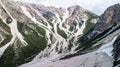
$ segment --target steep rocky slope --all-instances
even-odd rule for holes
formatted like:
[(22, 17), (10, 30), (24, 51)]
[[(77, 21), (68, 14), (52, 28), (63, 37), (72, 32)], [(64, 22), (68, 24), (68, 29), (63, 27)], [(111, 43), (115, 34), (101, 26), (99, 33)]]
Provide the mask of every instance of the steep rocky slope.
[[(119, 57), (120, 57), (119, 54), (119, 45), (120, 39), (119, 41), (120, 31), (120, 22), (119, 18), (120, 6), (119, 4), (116, 4), (112, 6), (107, 9), (94, 26), (90, 29), (89, 30), (89, 31), (81, 36), (78, 41), (79, 45), (76, 50), (78, 50), (78, 52), (73, 54), (70, 54), (66, 56), (59, 61), (54, 62), (52, 61), (48, 62), (44, 61), (46, 62), (41, 61), (45, 59), (40, 60), (42, 59), (35, 59), (31, 62), (20, 66), (21, 67), (27, 67), (31, 66), (30, 67), (36, 66), (39, 67), (37, 66), (51, 67), (49, 66), (56, 67), (77, 67), (75, 66), (82, 67), (100, 67), (98, 66), (103, 67), (119, 67), (120, 62)], [(94, 55), (94, 53), (96, 53), (99, 55)], [(78, 55), (80, 56), (74, 57), (72, 56), (75, 56)], [(94, 52), (92, 54), (92, 51), (96, 51)], [(84, 54), (86, 55), (81, 55), (79, 54)], [(74, 58), (69, 58), (72, 57), (73, 57)], [(95, 58), (92, 58), (93, 56)], [(73, 62), (74, 60), (75, 62), (75, 63)], [(84, 53), (89, 53), (87, 54)], [(86, 58), (87, 56), (87, 60)], [(65, 59), (67, 60), (64, 60)], [(91, 60), (92, 59), (92, 62)]]
[(114, 49), (113, 50), (113, 58), (115, 59), (114, 64), (115, 67), (119, 67), (120, 65), (120, 52), (119, 54), (120, 50), (120, 47), (119, 49), (120, 43), (120, 35), (119, 35), (113, 45)]
[[(49, 62), (53, 64), (58, 64), (59, 66), (59, 61), (57, 60), (69, 58), (77, 55), (85, 54), (83, 56), (79, 56), (76, 58), (83, 58), (83, 61), (81, 61), (82, 64), (84, 60), (86, 59), (82, 57), (87, 57), (89, 54), (88, 55), (86, 54), (84, 53), (90, 53), (90, 55), (88, 58), (90, 58), (95, 54), (90, 52), (94, 51), (98, 53), (98, 55), (93, 59), (97, 59), (102, 56), (106, 58), (106, 62), (110, 60), (110, 63), (103, 64), (103, 67), (105, 67), (105, 66), (109, 67), (113, 65), (113, 61), (112, 56), (115, 60), (114, 65), (115, 66), (119, 65), (119, 50), (118, 46), (119, 46), (120, 25), (120, 5), (118, 4), (112, 6), (107, 9), (101, 17), (100, 17), (89, 11), (77, 5), (69, 7), (68, 9), (51, 7), (47, 7), (39, 4), (27, 3), (18, 2), (7, 0), (0, 0), (0, 67), (16, 67), (22, 64), (29, 62), (31, 63), (26, 64), (21, 66), (25, 67), (31, 65), (35, 63), (39, 65), (39, 64), (43, 63), (43, 64), (49, 63), (48, 65), (52, 66)], [(93, 61), (93, 64), (91, 63), (92, 66), (98, 66), (102, 63), (104, 59), (102, 57), (101, 60)], [(62, 62), (60, 60), (60, 64), (64, 62), (65, 63), (66, 63), (71, 60), (69, 60), (69, 59)], [(86, 64), (88, 65), (83, 67), (85, 67), (89, 66), (88, 60), (85, 64)], [(75, 61), (79, 62), (79, 59), (77, 61), (75, 58)], [(97, 65), (94, 62), (98, 62)]]
[[(0, 19), (1, 19), (0, 23), (1, 27), (0, 38), (0, 66), (3, 67), (15, 67), (22, 64), (30, 61), (34, 58), (35, 59), (45, 59), (42, 61), (53, 61), (58, 60), (63, 57), (67, 55), (76, 53), (77, 52), (76, 48), (79, 46), (77, 41), (79, 37), (88, 31), (90, 27), (93, 27), (96, 22), (96, 21), (98, 18), (98, 16), (89, 11), (84, 9), (79, 6), (74, 6), (70, 7), (67, 9), (51, 7), (46, 7), (42, 5), (38, 4), (26, 3), (18, 2), (7, 0), (0, 0)], [(95, 22), (90, 22), (93, 21)]]

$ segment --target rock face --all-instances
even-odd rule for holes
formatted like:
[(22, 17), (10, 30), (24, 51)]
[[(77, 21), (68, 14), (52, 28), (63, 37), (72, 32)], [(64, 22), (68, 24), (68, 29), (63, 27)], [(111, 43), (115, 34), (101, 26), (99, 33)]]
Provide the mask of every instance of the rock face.
[(102, 15), (97, 22), (97, 23), (94, 28), (93, 33), (92, 31), (91, 38), (94, 34), (98, 35), (97, 34), (101, 33), (110, 28), (120, 24), (120, 4), (116, 4), (112, 6), (107, 9), (104, 13), (103, 15), (102, 13)]
[[(76, 23), (74, 22), (79, 22), (83, 21), (84, 23), (84, 20), (81, 20), (77, 21), (78, 19), (82, 19), (89, 18), (88, 11), (77, 5), (76, 6), (72, 6), (67, 9), (69, 12), (70, 16), (69, 16), (67, 20), (66, 18), (66, 23), (69, 24), (73, 22)], [(81, 24), (82, 24), (82, 23), (81, 22)]]
[[(69, 7), (68, 9), (51, 7), (47, 7), (39, 4), (27, 3), (17, 2), (9, 0), (0, 0), (0, 67), (16, 67), (22, 64), (29, 62), (33, 60), (33, 61), (37, 62), (37, 61), (46, 63), (53, 62), (65, 57), (70, 58), (71, 55), (74, 56), (86, 53), (97, 50), (101, 46), (108, 45), (114, 42), (114, 37), (118, 35), (120, 32), (120, 26), (119, 21), (120, 13), (119, 4), (112, 6), (105, 11), (105, 12), (100, 18), (96, 24), (96, 22), (99, 17), (93, 13), (77, 5)], [(114, 52), (115, 59), (118, 59), (118, 55)], [(101, 65), (103, 61), (101, 59), (100, 64), (97, 64), (98, 66)], [(109, 56), (105, 54), (104, 54), (105, 58)], [(78, 41), (81, 39), (83, 41)], [(89, 66), (89, 64), (87, 61), (88, 65), (86, 66)], [(109, 67), (112, 65), (108, 66), (105, 67)], [(109, 63), (105, 63), (109, 65)], [(90, 36), (89, 37), (89, 38), (86, 37)], [(111, 60), (110, 63), (112, 63)], [(98, 33), (95, 32), (97, 31)], [(91, 33), (90, 35), (88, 34)], [(94, 37), (99, 37), (97, 38)]]
[[(109, 36), (111, 36), (109, 38), (110, 40), (112, 36), (113, 37), (117, 36), (117, 39), (112, 43), (113, 47), (111, 48), (113, 48), (112, 52), (113, 54), (112, 55), (115, 60), (114, 65), (114, 67), (119, 67), (120, 65), (120, 59), (119, 61), (120, 57), (120, 52), (119, 54), (120, 50), (119, 46), (120, 44), (120, 4), (116, 4), (112, 6), (107, 9), (104, 13), (103, 15), (102, 13), (102, 15), (97, 22), (94, 28), (93, 29), (92, 33), (91, 33), (87, 36), (90, 38), (94, 38), (95, 37), (99, 42), (99, 40), (103, 41), (102, 44), (105, 45), (104, 43), (107, 43), (104, 41), (107, 41), (105, 37), (105, 40), (104, 37)], [(97, 43), (100, 44), (102, 43)]]
[[(84, 9), (79, 6), (73, 6), (68, 8), (68, 10), (63, 8), (48, 7), (38, 4), (28, 3), (16, 2), (12, 0), (0, 0), (0, 67), (16, 67), (24, 63), (29, 62), (34, 59), (40, 60), (43, 59), (42, 61), (54, 61), (58, 60), (63, 57), (67, 55), (76, 53), (78, 51), (76, 50), (75, 50), (79, 45), (77, 41), (79, 36), (83, 35), (84, 34), (84, 30), (88, 31), (89, 30), (85, 27), (88, 27), (88, 22), (93, 24), (97, 22), (89, 22), (89, 21), (98, 19), (98, 17), (98, 16)], [(97, 17), (93, 18), (91, 17), (96, 16), (97, 16)], [(46, 59), (47, 57), (47, 60), (44, 60)], [(94, 26), (89, 26), (92, 27)]]
[(120, 49), (119, 50), (120, 42), (120, 36), (118, 36), (118, 37), (114, 43), (113, 45), (114, 49), (113, 52), (114, 52), (113, 56), (114, 54), (114, 59), (117, 60), (120, 58), (120, 53), (119, 55)]
[[(100, 50), (99, 49), (97, 49), (101, 46), (103, 47), (99, 48), (101, 49), (101, 51), (108, 53), (110, 57), (111, 56), (115, 58), (113, 59), (117, 60), (114, 62), (114, 66), (115, 66), (119, 67), (120, 65), (119, 56), (120, 58), (119, 51), (119, 41), (120, 43), (119, 39), (120, 35), (119, 37), (120, 33), (120, 19), (119, 21), (120, 15), (120, 4), (116, 4), (112, 6), (107, 9), (101, 16), (93, 28), (92, 27), (89, 33), (88, 31), (88, 34), (81, 37), (79, 41), (81, 44), (86, 45), (88, 45), (83, 48), (85, 49), (82, 49), (78, 52), (83, 52), (84, 54), (84, 51), (89, 52), (89, 50), (93, 50), (94, 51), (96, 49)], [(92, 48), (90, 47), (91, 45), (92, 47)], [(117, 40), (116, 38), (117, 36)], [(80, 50), (80, 47), (79, 48)], [(113, 56), (112, 55), (113, 53)]]
[(120, 63), (120, 52), (119, 54), (120, 50), (120, 35), (119, 35), (113, 45), (113, 49), (114, 47), (113, 52), (113, 56), (115, 60), (114, 65), (114, 66), (119, 67)]

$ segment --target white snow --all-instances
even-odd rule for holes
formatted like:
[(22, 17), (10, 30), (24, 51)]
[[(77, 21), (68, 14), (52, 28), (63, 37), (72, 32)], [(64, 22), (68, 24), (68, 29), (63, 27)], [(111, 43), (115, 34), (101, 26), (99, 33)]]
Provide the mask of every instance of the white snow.
[(104, 52), (108, 54), (110, 56), (112, 56), (113, 44), (117, 37), (116, 35), (112, 40), (112, 41), (109, 42), (103, 45), (98, 51), (99, 52)]
[(112, 33), (98, 42), (97, 43), (93, 45), (93, 47), (99, 45), (100, 44), (104, 45), (97, 51), (105, 52), (110, 56), (113, 54), (111, 53), (113, 48), (113, 46), (112, 46), (117, 37), (117, 35), (120, 35), (120, 29)]

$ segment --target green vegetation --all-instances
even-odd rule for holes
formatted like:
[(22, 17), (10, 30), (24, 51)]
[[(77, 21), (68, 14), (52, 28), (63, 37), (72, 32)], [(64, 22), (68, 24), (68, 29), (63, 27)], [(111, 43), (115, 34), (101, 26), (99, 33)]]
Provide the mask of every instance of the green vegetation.
[(62, 36), (63, 38), (67, 39), (67, 35), (64, 31), (59, 28), (59, 25), (57, 25), (57, 30), (58, 34)]
[(44, 38), (46, 33), (44, 29), (36, 25), (34, 25), (36, 28), (37, 32), (44, 36)]
[[(47, 45), (47, 41), (45, 36), (45, 30), (38, 26), (38, 25), (35, 24), (32, 24), (33, 26), (36, 27), (36, 31), (30, 28), (27, 25), (24, 25), (20, 23), (21, 26), (18, 26), (19, 31), (23, 34), (24, 37), (25, 37), (25, 41), (27, 41), (28, 45), (26, 47), (22, 48), (23, 51), (22, 52), (25, 52), (23, 53), (26, 57), (29, 57), (36, 54), (38, 54), (41, 50), (43, 50), (46, 46)], [(32, 33), (26, 35), (21, 29), (22, 29), (22, 26), (24, 26), (24, 28), (23, 29), (26, 29), (29, 32), (29, 31), (33, 31)], [(40, 33), (42, 36), (39, 36), (38, 33)], [(19, 25), (19, 22), (18, 22), (18, 25)], [(19, 27), (21, 27), (20, 29)], [(27, 53), (29, 53), (28, 55)], [(36, 31), (38, 31), (36, 32)], [(20, 30), (21, 30), (21, 31)]]
[(94, 25), (96, 25), (88, 20), (87, 22), (84, 30), (83, 33), (86, 34), (89, 32), (92, 27), (94, 27)]
[(72, 24), (69, 29), (71, 32), (74, 30), (74, 26)]
[(1, 27), (6, 31), (9, 33), (11, 33), (10, 28), (5, 24), (1, 18), (0, 19), (0, 27)]
[[(92, 22), (90, 21), (93, 19), (97, 19), (99, 17), (93, 14), (89, 14), (89, 19), (87, 21), (85, 25), (86, 25), (86, 26), (83, 32), (84, 33), (82, 37), (79, 37), (81, 38), (77, 41), (82, 44), (84, 42), (88, 40), (88, 37), (87, 37), (90, 32), (92, 31), (95, 24)], [(80, 44), (80, 46), (81, 46), (81, 45)]]
[(6, 34), (3, 32), (0, 33), (2, 34), (6, 37), (5, 38), (0, 44), (0, 47), (4, 46), (6, 44), (10, 41), (12, 37), (10, 29), (2, 20), (0, 17), (0, 27), (4, 29), (5, 31), (9, 33), (10, 34)]
[[(29, 44), (26, 46), (22, 46), (25, 45), (18, 40), (20, 39), (16, 39), (16, 42), (7, 48), (6, 50), (0, 59), (1, 60), (0, 63), (0, 67), (16, 67), (21, 64), (31, 61), (40, 51), (44, 50), (47, 45), (47, 41), (45, 35), (46, 33), (44, 29), (35, 24), (30, 24), (32, 25), (36, 28), (34, 29), (33, 29), (29, 27), (25, 24), (19, 22), (17, 23), (18, 25), (18, 29), (24, 37), (24, 40)], [(25, 34), (24, 30), (25, 32), (25, 30), (29, 32), (28, 34)], [(38, 34), (38, 33), (41, 35), (40, 37)], [(31, 31), (33, 32), (30, 32)], [(16, 46), (18, 47), (15, 47)]]
[[(97, 35), (98, 35), (89, 39), (87, 37), (80, 38), (80, 40), (79, 41), (82, 43), (80, 44), (81, 46), (78, 47), (78, 50), (79, 48), (84, 48), (82, 50), (80, 50), (80, 53), (81, 51), (88, 51), (88, 50), (91, 50), (100, 47), (100, 46), (95, 46), (95, 47), (90, 48), (93, 44), (97, 43), (99, 41), (120, 28), (120, 27), (119, 25), (116, 29), (112, 30), (112, 27), (111, 28), (109, 28), (103, 32)], [(86, 40), (84, 42), (83, 39), (85, 39), (86, 38)], [(109, 32), (110, 30), (111, 32)], [(111, 30), (112, 30), (112, 31)], [(109, 33), (108, 32), (109, 32)]]
[[(15, 60), (13, 60), (15, 56), (14, 55), (16, 55), (14, 54), (14, 48), (13, 48), (13, 45), (10, 46), (5, 50), (4, 54), (1, 56), (1, 58), (0, 58), (0, 67), (17, 67), (16, 63), (15, 63)], [(17, 61), (16, 62), (17, 62)]]
[(47, 26), (47, 23), (42, 20), (43, 21), (39, 22)]
[[(20, 24), (21, 26), (18, 26), (19, 31), (23, 34), (24, 37), (25, 37), (25, 41), (27, 41), (28, 44), (29, 44), (27, 47), (25, 47), (25, 50), (27, 49), (29, 51), (29, 53), (32, 53), (29, 56), (39, 53), (42, 50), (43, 50), (46, 46), (47, 45), (47, 41), (45, 36), (45, 30), (35, 24), (32, 24), (33, 26), (36, 27), (36, 31), (28, 27), (27, 25), (24, 25), (25, 29), (27, 29), (29, 31), (29, 30), (34, 31), (31, 33), (26, 35), (23, 31), (21, 30), (23, 25), (20, 23), (18, 22), (18, 25)], [(39, 36), (38, 33), (40, 33), (40, 35), (42, 35), (42, 36)], [(24, 53), (25, 54), (27, 53), (27, 51), (25, 51), (26, 53)], [(20, 29), (19, 27), (21, 27)], [(36, 32), (36, 31), (38, 31)], [(24, 48), (23, 49), (24, 50)], [(26, 28), (27, 27), (27, 28)], [(24, 28), (23, 28), (24, 29)], [(27, 48), (28, 48), (28, 49)]]
[[(23, 44), (19, 41), (20, 40), (16, 38), (16, 42), (15, 42), (8, 47), (5, 51), (3, 55), (1, 56), (0, 61), (1, 59), (0, 63), (0, 67), (16, 67), (22, 63), (24, 63), (26, 62), (22, 60), (25, 60), (25, 57), (23, 53), (22, 54), (22, 49), (21, 49), (23, 46)], [(27, 54), (28, 54), (28, 53), (27, 52)]]
[(6, 38), (0, 43), (0, 47), (4, 46), (6, 44), (11, 40), (12, 36), (13, 35), (6, 35)]
[(48, 22), (52, 28), (51, 30), (54, 32), (54, 26), (52, 22), (52, 20), (49, 20)]
[(71, 38), (70, 42), (69, 40), (68, 50), (72, 50), (71, 49), (73, 45), (74, 38), (75, 37)]
[(91, 22), (92, 19), (96, 19), (100, 17), (99, 16), (89, 13), (89, 18), (86, 23), (86, 27), (83, 32), (85, 34), (89, 33), (91, 29), (92, 28), (93, 28), (95, 24), (93, 23), (95, 22)]
[(52, 20), (48, 20), (48, 23), (53, 27), (54, 26), (52, 22)]
[(24, 26), (25, 28), (25, 24), (22, 23), (18, 21), (17, 24), (18, 27), (17, 27), (20, 33), (21, 31), (22, 33)]
[(84, 51), (88, 49), (89, 49), (89, 47), (93, 45), (95, 42), (92, 42), (95, 40), (91, 39), (90, 39), (87, 37), (91, 31), (92, 31), (95, 24), (92, 22), (91, 21), (92, 19), (96, 19), (100, 17), (96, 15), (95, 15), (92, 13), (88, 13), (89, 17), (89, 18), (86, 23), (86, 26), (83, 32), (84, 34), (80, 37), (78, 41), (79, 45), (79, 47), (75, 50), (79, 50), (80, 48), (84, 48), (80, 50), (80, 52)]
[(72, 33), (72, 31), (76, 32), (76, 29), (75, 31), (77, 24), (78, 23), (74, 22), (70, 25), (69, 31), (71, 31)]

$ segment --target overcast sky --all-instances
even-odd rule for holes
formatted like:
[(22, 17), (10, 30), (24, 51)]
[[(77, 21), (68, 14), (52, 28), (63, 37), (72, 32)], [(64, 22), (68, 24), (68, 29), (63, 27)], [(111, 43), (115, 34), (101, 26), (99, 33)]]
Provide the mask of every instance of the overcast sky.
[(106, 8), (110, 6), (115, 4), (120, 3), (120, 0), (17, 0), (20, 1), (24, 1), (28, 2), (39, 3), (44, 5), (49, 6), (61, 7), (66, 8), (73, 5), (79, 5), (84, 8), (93, 12), (99, 15), (100, 15), (104, 12)]

